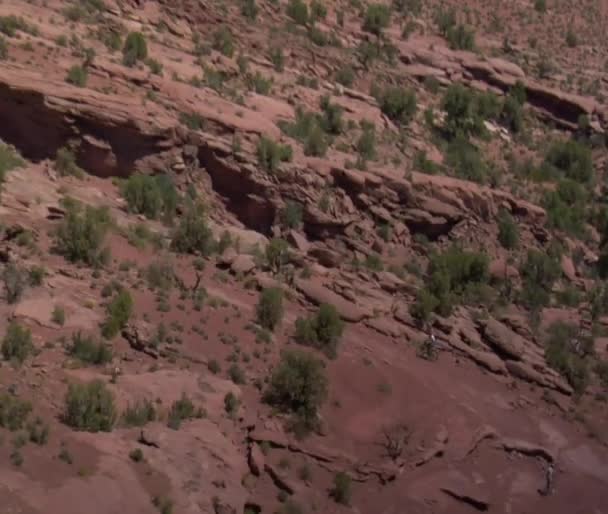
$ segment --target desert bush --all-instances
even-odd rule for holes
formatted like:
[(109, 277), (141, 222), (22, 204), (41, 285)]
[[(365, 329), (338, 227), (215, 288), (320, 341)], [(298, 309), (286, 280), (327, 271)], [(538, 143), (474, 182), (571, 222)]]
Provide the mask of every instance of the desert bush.
[(376, 138), (375, 125), (368, 123), (362, 126), (363, 129), (356, 143), (356, 147), (360, 157), (364, 161), (376, 159)]
[(51, 316), (51, 321), (56, 324), (60, 326), (64, 326), (66, 318), (65, 309), (61, 306), (56, 305), (53, 310)]
[(128, 290), (124, 289), (121, 289), (112, 301), (106, 306), (106, 318), (102, 327), (102, 333), (105, 338), (111, 339), (117, 335), (126, 325), (132, 314), (134, 305), (133, 300)]
[(13, 321), (9, 324), (2, 342), (1, 348), (2, 354), (5, 360), (14, 362), (18, 364), (22, 364), (34, 350), (31, 333), (30, 329), (19, 324)]
[(266, 247), (265, 252), (265, 257), (268, 267), (275, 272), (279, 272), (284, 265), (288, 262), (289, 256), (289, 247), (287, 242), (280, 238), (273, 238)]
[(146, 270), (145, 275), (150, 289), (164, 291), (170, 291), (174, 284), (175, 278), (175, 274), (172, 263), (166, 258), (152, 262)]
[(302, 222), (303, 213), (303, 209), (301, 204), (297, 202), (288, 200), (285, 205), (281, 212), (281, 222), (284, 227), (292, 229), (296, 229), (299, 228)]
[(252, 21), (256, 19), (259, 11), (259, 7), (257, 5), (256, 0), (241, 0), (241, 14), (246, 18)]
[(66, 82), (79, 87), (85, 87), (88, 79), (88, 73), (87, 69), (79, 65), (73, 65), (69, 70), (65, 80)]
[(148, 423), (157, 420), (157, 414), (153, 403), (148, 400), (143, 400), (127, 406), (121, 417), (121, 424), (127, 427), (143, 427)]
[(27, 286), (27, 278), (24, 271), (13, 262), (9, 262), (3, 269), (1, 278), (2, 278), (5, 299), (8, 304), (12, 304), (17, 303), (20, 299)]
[(13, 395), (2, 393), (4, 394), (0, 394), (0, 426), (12, 432), (22, 429), (26, 422), (28, 417), (32, 410), (32, 406), (30, 402), (22, 400), (18, 397)]
[(57, 229), (55, 236), (55, 250), (71, 262), (80, 262), (92, 266), (101, 266), (109, 256), (107, 250), (102, 247), (110, 220), (107, 209), (87, 207), (83, 210), (73, 206), (69, 208), (65, 217)]
[(439, 307), (439, 301), (435, 295), (428, 290), (423, 288), (417, 292), (416, 299), (414, 303), (410, 305), (409, 311), (413, 318), (422, 323), (428, 322), (432, 313)]
[(562, 230), (567, 233), (578, 237), (584, 235), (586, 228), (588, 196), (586, 190), (581, 184), (569, 179), (560, 179), (556, 189), (546, 192), (542, 203), (547, 212), (548, 223), (550, 227), (558, 230)]
[(5, 38), (1, 36), (0, 37), (0, 61), (3, 61), (8, 59), (9, 54), (8, 49), (8, 45)]
[(301, 25), (307, 25), (309, 18), (309, 13), (307, 4), (302, 0), (289, 0), (286, 9), (286, 13), (296, 24)]
[(72, 334), (72, 342), (68, 349), (68, 354), (82, 362), (95, 365), (102, 365), (111, 362), (113, 355), (111, 348), (102, 342), (96, 340), (91, 336), (84, 335), (80, 332)]
[(449, 27), (445, 36), (451, 49), (464, 50), (472, 51), (475, 47), (475, 35), (473, 29), (462, 24), (457, 24), (457, 25)]
[(317, 415), (318, 410), (326, 400), (328, 392), (328, 382), (322, 361), (307, 353), (298, 350), (294, 350), (283, 353), (277, 366), (273, 370), (268, 388), (265, 393), (265, 401), (276, 408), (293, 415), (302, 428), (309, 430), (315, 428), (318, 422)]
[(545, 158), (545, 165), (558, 174), (580, 183), (588, 183), (593, 177), (593, 167), (591, 151), (587, 146), (580, 142), (573, 139), (563, 141), (556, 141), (550, 147)]
[(13, 148), (0, 142), (0, 187), (4, 180), (7, 172), (12, 171), (12, 170), (23, 166), (24, 162)]
[(546, 0), (534, 0), (534, 7), (537, 12), (541, 13), (545, 13), (547, 9), (547, 5)]
[(598, 361), (594, 367), (594, 371), (600, 380), (601, 383), (604, 388), (608, 389), (608, 361)]
[(219, 28), (213, 33), (212, 42), (212, 48), (217, 51), (228, 57), (232, 57), (234, 53), (234, 39), (229, 27), (224, 25)]
[(34, 265), (29, 269), (28, 276), (28, 281), (30, 286), (35, 287), (41, 286), (46, 275), (46, 269), (41, 266)]
[(343, 64), (336, 72), (334, 78), (336, 82), (345, 86), (346, 87), (352, 87), (355, 79), (355, 72), (353, 68), (347, 64)]
[[(577, 394), (582, 394), (589, 383), (589, 370), (585, 355), (591, 352), (593, 345), (592, 340), (581, 335), (578, 326), (562, 322), (556, 322), (549, 327), (548, 336), (545, 342), (545, 358), (548, 365), (563, 375)], [(575, 344), (579, 347), (577, 352)]]
[(310, 4), (310, 19), (311, 23), (321, 20), (325, 19), (327, 15), (327, 9), (323, 2), (319, 0), (312, 0)]
[(244, 372), (241, 367), (236, 364), (232, 364), (228, 370), (228, 375), (231, 380), (237, 385), (241, 385), (246, 383), (246, 377)]
[(162, 76), (163, 72), (163, 67), (162, 63), (157, 60), (153, 58), (147, 58), (146, 60), (145, 58), (145, 63), (148, 67), (151, 73), (153, 74)]
[(483, 132), (483, 120), (479, 114), (478, 104), (475, 95), (471, 89), (460, 84), (456, 83), (449, 86), (444, 95), (442, 101), (442, 108), (446, 113), (445, 124), (444, 128), (447, 134), (451, 137), (461, 134), (466, 137), (473, 135), (477, 135)]
[(129, 457), (132, 461), (137, 463), (143, 461), (144, 457), (142, 450), (139, 448), (135, 448), (137, 449), (133, 449), (129, 454)]
[(417, 108), (417, 99), (414, 91), (406, 88), (394, 86), (390, 86), (380, 91), (377, 98), (383, 113), (396, 123), (403, 125), (408, 125), (415, 115)]
[(178, 194), (171, 178), (167, 175), (150, 176), (148, 175), (134, 174), (121, 184), (121, 194), (126, 200), (129, 211), (143, 215), (150, 219), (157, 219), (160, 217), (170, 220), (173, 216), (178, 202)]
[(44, 423), (40, 417), (37, 417), (36, 419), (28, 423), (27, 429), (29, 436), (29, 441), (40, 446), (45, 445), (48, 441), (50, 430), (48, 424)]
[(331, 103), (331, 98), (327, 95), (323, 95), (320, 100), (320, 106), (322, 110), (322, 116), (320, 119), (320, 125), (324, 132), (334, 135), (338, 135), (342, 133), (343, 129), (343, 119), (342, 121), (343, 108), (337, 104)]
[(295, 323), (295, 337), (296, 341), (302, 344), (314, 347), (324, 352), (329, 357), (334, 359), (337, 355), (337, 348), (344, 328), (344, 324), (334, 306), (329, 304), (321, 304), (316, 314), (307, 318), (298, 318)]
[(509, 250), (514, 249), (518, 246), (519, 240), (519, 230), (517, 225), (510, 213), (503, 209), (499, 214), (498, 219), (498, 239), (501, 245), (504, 248)]
[(521, 301), (529, 308), (533, 310), (548, 304), (550, 300), (550, 296), (555, 282), (560, 276), (561, 270), (558, 260), (547, 252), (530, 249), (527, 253), (526, 259), (522, 264), (520, 268), (523, 284), (521, 295)]
[(202, 418), (204, 414), (203, 410), (199, 408), (196, 408), (191, 399), (183, 392), (179, 400), (174, 401), (168, 414), (167, 426), (174, 430), (178, 430), (181, 426), (182, 422), (188, 420), (198, 418)]
[(91, 432), (111, 431), (116, 420), (116, 412), (113, 393), (107, 389), (104, 383), (98, 380), (82, 384), (78, 383), (70, 384), (65, 399), (65, 409), (63, 415), (63, 422), (75, 430)]
[(22, 16), (9, 15), (7, 16), (0, 16), (0, 33), (1, 33), (9, 37), (14, 37), (18, 31), (24, 32), (33, 35), (38, 35), (38, 28), (28, 23)]
[(500, 119), (504, 125), (514, 133), (520, 133), (523, 129), (523, 106), (526, 100), (526, 94), (525, 87), (518, 81), (506, 97), (501, 108)]
[(484, 161), (477, 146), (471, 142), (460, 132), (448, 143), (446, 154), (446, 164), (454, 170), (454, 174), (458, 177), (479, 183), (485, 183), (488, 179), (490, 170)]
[(352, 479), (347, 473), (343, 472), (339, 472), (334, 476), (333, 486), (331, 493), (332, 498), (338, 503), (344, 505), (349, 505), (351, 500), (352, 492)]
[(55, 160), (55, 169), (63, 176), (73, 176), (81, 179), (84, 175), (84, 170), (78, 166), (76, 159), (76, 155), (73, 149), (66, 146), (67, 147), (62, 147), (57, 150)]
[(391, 17), (390, 7), (384, 4), (376, 3), (372, 3), (367, 6), (362, 25), (362, 30), (374, 34), (377, 38), (381, 37), (384, 30), (390, 25)]
[(257, 323), (265, 329), (272, 331), (279, 325), (283, 317), (284, 312), (283, 301), (283, 291), (279, 288), (270, 288), (262, 290), (256, 309)]
[(287, 162), (291, 161), (293, 154), (292, 148), (288, 145), (283, 145), (274, 141), (266, 136), (262, 136), (258, 141), (257, 150), (257, 154), (258, 162), (263, 169), (271, 173), (275, 173), (282, 162)]
[(281, 72), (284, 70), (284, 56), (282, 47), (278, 46), (276, 47), (272, 47), (270, 51), (270, 59), (276, 72)]
[(232, 392), (230, 392), (225, 395), (224, 400), (224, 410), (229, 416), (233, 416), (238, 410), (240, 403), (238, 397)]
[(203, 204), (199, 202), (193, 202), (187, 207), (185, 212), (180, 219), (172, 234), (171, 245), (172, 249), (180, 253), (195, 254), (200, 254), (204, 256), (210, 255), (215, 250), (215, 242), (212, 232), (207, 223), (206, 210)]
[(144, 35), (140, 32), (130, 32), (125, 40), (123, 48), (123, 64), (129, 67), (134, 66), (139, 61), (144, 61), (148, 56), (148, 52), (147, 43)]

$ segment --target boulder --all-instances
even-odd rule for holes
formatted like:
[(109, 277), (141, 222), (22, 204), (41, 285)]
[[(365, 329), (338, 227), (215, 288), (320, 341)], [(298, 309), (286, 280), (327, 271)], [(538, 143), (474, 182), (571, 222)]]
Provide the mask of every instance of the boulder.
[(122, 330), (122, 335), (133, 349), (146, 354), (155, 358), (159, 356), (158, 351), (151, 345), (154, 335), (154, 330), (150, 324), (142, 320), (136, 320), (128, 323)]
[(570, 281), (575, 281), (577, 275), (575, 266), (572, 259), (566, 255), (562, 255), (561, 260), (561, 267), (563, 275)]
[(236, 274), (246, 274), (250, 272), (255, 269), (256, 265), (255, 261), (253, 256), (248, 254), (240, 254), (233, 260), (230, 267), (232, 272)]
[(305, 295), (309, 300), (318, 305), (325, 303), (333, 305), (337, 310), (341, 318), (347, 321), (354, 322), (358, 322), (370, 317), (372, 313), (354, 303), (349, 301), (320, 284), (311, 280), (296, 280), (296, 288)]
[(520, 360), (525, 351), (526, 342), (522, 337), (500, 322), (492, 318), (479, 321), (478, 324), (482, 331), (482, 335), (489, 345), (495, 349), (501, 355), (516, 360)]

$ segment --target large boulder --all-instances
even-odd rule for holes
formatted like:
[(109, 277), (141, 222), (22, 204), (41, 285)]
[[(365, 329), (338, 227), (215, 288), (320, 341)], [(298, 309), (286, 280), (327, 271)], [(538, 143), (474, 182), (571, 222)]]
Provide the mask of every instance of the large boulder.
[(318, 305), (325, 303), (333, 305), (339, 313), (340, 317), (346, 321), (354, 322), (358, 322), (364, 319), (371, 317), (371, 312), (349, 301), (317, 282), (310, 280), (297, 280), (296, 285), (297, 289), (305, 295), (309, 300)]
[(482, 335), (485, 341), (500, 355), (510, 359), (521, 360), (525, 350), (526, 342), (521, 336), (502, 323), (493, 318), (485, 320), (480, 320), (478, 324), (482, 332)]

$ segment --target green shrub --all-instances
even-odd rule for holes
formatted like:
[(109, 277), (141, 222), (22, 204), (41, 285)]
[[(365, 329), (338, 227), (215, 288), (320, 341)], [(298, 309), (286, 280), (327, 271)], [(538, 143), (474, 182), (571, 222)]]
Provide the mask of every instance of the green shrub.
[(29, 271), (29, 276), (28, 280), (30, 286), (35, 287), (41, 286), (46, 275), (46, 270), (44, 267), (35, 265)]
[(40, 417), (38, 417), (33, 421), (27, 424), (27, 428), (29, 435), (29, 441), (40, 446), (45, 445), (48, 441), (50, 430), (48, 424), (44, 423)]
[(324, 132), (334, 135), (338, 135), (342, 133), (343, 129), (343, 119), (342, 121), (343, 108), (336, 104), (332, 104), (329, 95), (323, 95), (320, 100), (320, 104), (323, 114), (320, 120), (320, 125)]
[(257, 323), (265, 329), (272, 331), (279, 325), (283, 317), (284, 312), (283, 301), (283, 291), (279, 288), (270, 288), (262, 290), (256, 309)]
[(110, 339), (114, 338), (126, 325), (132, 314), (134, 305), (133, 300), (128, 290), (122, 288), (112, 301), (106, 306), (106, 319), (102, 327), (102, 333), (105, 338)]
[(303, 209), (300, 203), (288, 200), (285, 205), (285, 206), (281, 212), (281, 222), (284, 227), (292, 229), (296, 229), (299, 228), (302, 222), (303, 213)]
[(519, 243), (519, 231), (518, 226), (511, 215), (506, 210), (502, 210), (499, 214), (498, 219), (498, 227), (499, 231), (498, 235), (498, 239), (503, 248), (510, 250), (516, 248)]
[(133, 461), (137, 463), (143, 461), (144, 457), (142, 450), (140, 448), (136, 448), (129, 453), (129, 458)]
[(24, 327), (13, 321), (9, 324), (5, 335), (2, 341), (1, 351), (5, 360), (22, 364), (34, 350), (30, 328)]
[(123, 425), (127, 427), (143, 427), (148, 423), (157, 420), (157, 414), (153, 403), (148, 400), (142, 400), (128, 406), (123, 413), (121, 419)]
[(5, 299), (8, 304), (12, 304), (17, 303), (20, 299), (27, 286), (27, 279), (22, 269), (17, 266), (14, 262), (9, 262), (4, 268), (1, 276), (4, 288)]
[(287, 242), (280, 238), (273, 238), (266, 247), (265, 252), (265, 257), (267, 265), (275, 272), (279, 272), (284, 265), (288, 262), (289, 256), (289, 247)]
[(0, 426), (12, 432), (22, 429), (24, 426), (28, 417), (32, 410), (32, 406), (30, 402), (22, 400), (16, 396), (2, 393), (4, 394), (0, 394)]
[(134, 174), (121, 184), (121, 194), (126, 200), (129, 211), (143, 215), (150, 219), (158, 219), (160, 216), (167, 220), (172, 219), (176, 209), (179, 197), (171, 177), (167, 175), (150, 176), (148, 175)]
[(296, 24), (301, 25), (307, 25), (309, 17), (308, 7), (306, 3), (302, 0), (289, 0), (286, 9), (286, 13)]
[(246, 383), (246, 377), (244, 371), (236, 364), (232, 364), (228, 370), (228, 375), (231, 380), (237, 385), (241, 385)]
[[(523, 128), (523, 102), (520, 102), (516, 96), (511, 92), (505, 99), (501, 111), (500, 118), (504, 125), (510, 130), (515, 133), (521, 132)], [(524, 94), (525, 96), (525, 89)]]
[(394, 86), (389, 86), (380, 92), (377, 98), (383, 113), (393, 121), (398, 124), (403, 126), (408, 125), (415, 115), (417, 108), (417, 102), (415, 92), (410, 89)]
[(328, 145), (325, 135), (321, 127), (316, 123), (314, 123), (304, 142), (304, 154), (308, 156), (319, 157), (325, 156)]
[(462, 24), (458, 24), (449, 28), (446, 33), (446, 38), (451, 49), (464, 50), (472, 51), (475, 47), (475, 37), (473, 29), (469, 28)]
[(601, 382), (604, 388), (608, 389), (608, 361), (600, 361), (595, 364), (594, 370)]
[(0, 61), (3, 61), (8, 59), (9, 54), (8, 49), (8, 45), (5, 38), (1, 36), (0, 37)]
[(204, 414), (201, 408), (197, 409), (190, 398), (183, 392), (181, 397), (173, 403), (169, 412), (168, 417), (167, 426), (173, 430), (177, 430), (180, 428), (183, 421), (198, 418), (202, 418)]
[(270, 93), (273, 83), (272, 78), (267, 78), (262, 75), (258, 70), (253, 74), (247, 74), (246, 81), (248, 89), (254, 91), (258, 94), (267, 95)]
[(312, 0), (310, 4), (310, 20), (312, 24), (316, 21), (325, 19), (327, 15), (327, 9), (323, 3), (319, 0)]
[(265, 395), (265, 401), (276, 408), (294, 415), (295, 419), (302, 428), (310, 430), (315, 428), (318, 422), (317, 415), (318, 410), (326, 400), (328, 392), (328, 382), (322, 361), (303, 351), (294, 350), (282, 353), (279, 363), (272, 372), (269, 385)]
[(114, 403), (114, 396), (112, 392), (106, 388), (105, 384), (98, 380), (83, 384), (70, 384), (68, 390), (65, 401), (65, 410), (63, 416), (63, 422), (75, 430), (91, 432), (96, 432), (103, 431), (107, 432), (111, 431), (116, 420), (116, 411)]
[(233, 416), (238, 410), (240, 402), (237, 396), (232, 392), (230, 392), (225, 395), (224, 400), (224, 407), (225, 411), (228, 415)]
[(582, 143), (575, 140), (571, 139), (566, 141), (557, 141), (553, 143), (549, 149), (545, 159), (545, 165), (560, 174), (563, 174), (565, 177), (581, 183), (588, 183), (593, 177), (593, 166), (591, 152), (589, 148)]
[(66, 82), (79, 87), (85, 87), (88, 79), (88, 73), (87, 69), (79, 65), (73, 65), (69, 70), (65, 80)]
[(210, 255), (215, 249), (215, 242), (212, 232), (207, 223), (206, 210), (202, 203), (198, 202), (189, 205), (172, 234), (171, 246), (173, 250), (181, 253), (196, 254), (200, 254), (206, 256)]
[(167, 292), (171, 290), (174, 284), (175, 278), (175, 274), (172, 263), (166, 259), (151, 262), (146, 270), (145, 275), (150, 289), (164, 291), (162, 292)]
[(241, 0), (241, 14), (246, 18), (252, 21), (256, 19), (259, 9), (257, 5), (256, 0)]
[(266, 136), (262, 136), (258, 141), (257, 150), (257, 154), (258, 162), (263, 169), (270, 173), (274, 173), (278, 170), (279, 166), (282, 162), (287, 162), (291, 161), (293, 154), (292, 148), (288, 145), (283, 145), (274, 141)]
[(93, 337), (84, 335), (80, 331), (72, 335), (72, 342), (68, 350), (69, 355), (85, 363), (96, 365), (102, 365), (111, 362), (113, 355), (111, 348), (107, 345), (101, 342), (96, 341)]
[(7, 172), (11, 171), (14, 169), (24, 166), (24, 162), (13, 148), (0, 142), (0, 187), (4, 180)]
[(350, 88), (353, 84), (355, 79), (355, 72), (353, 68), (349, 64), (344, 64), (336, 71), (335, 76), (335, 81), (338, 83)]
[(64, 308), (62, 306), (58, 306), (56, 305), (53, 310), (51, 317), (52, 322), (62, 327), (65, 323), (66, 317)]
[(436, 296), (426, 289), (420, 289), (417, 293), (415, 302), (410, 305), (409, 311), (413, 318), (422, 323), (428, 322), (432, 313), (439, 307), (439, 301)]
[(270, 59), (276, 72), (281, 72), (284, 70), (284, 56), (282, 47), (273, 47), (270, 52)]
[(57, 230), (55, 236), (55, 250), (71, 262), (80, 262), (92, 266), (100, 266), (108, 259), (108, 252), (102, 247), (110, 220), (107, 209), (87, 207), (83, 211), (75, 207), (69, 208), (67, 213)]
[(77, 165), (75, 153), (70, 147), (62, 147), (57, 150), (55, 160), (55, 167), (61, 176), (74, 176), (81, 179), (84, 175), (84, 170)]
[(145, 58), (145, 63), (148, 67), (151, 73), (156, 75), (160, 75), (162, 76), (163, 67), (162, 63), (155, 59), (151, 58), (147, 58), (146, 60)]
[(550, 295), (555, 281), (559, 278), (561, 271), (560, 265), (558, 260), (547, 252), (531, 249), (527, 252), (526, 261), (520, 266), (520, 273), (522, 277), (523, 285), (521, 300), (528, 308), (535, 309), (547, 305), (550, 300)]
[(461, 133), (465, 137), (472, 135), (478, 135), (483, 132), (483, 120), (479, 114), (479, 108), (475, 95), (471, 89), (460, 84), (456, 83), (449, 86), (444, 95), (442, 101), (442, 108), (446, 113), (445, 124), (444, 129), (451, 138)]
[(334, 306), (329, 304), (321, 304), (316, 314), (308, 318), (298, 318), (295, 323), (295, 338), (297, 342), (319, 349), (325, 353), (329, 357), (334, 359), (337, 355), (337, 350), (344, 328), (344, 324)]
[[(577, 394), (582, 394), (587, 386), (589, 381), (589, 372), (585, 355), (591, 352), (593, 345), (592, 339), (581, 337), (579, 328), (574, 325), (561, 322), (556, 322), (548, 328), (548, 337), (545, 343), (545, 358), (548, 365), (563, 375), (568, 382)], [(580, 351), (576, 352), (572, 342), (578, 340)]]
[(349, 505), (351, 500), (352, 492), (352, 480), (350, 476), (344, 472), (338, 472), (334, 478), (334, 484), (331, 493), (331, 495), (336, 502), (343, 505)]
[(123, 48), (123, 64), (129, 67), (134, 66), (139, 61), (144, 61), (148, 56), (147, 42), (144, 35), (140, 32), (130, 32), (127, 36)]
[(569, 27), (566, 34), (565, 41), (567, 46), (571, 48), (572, 48), (576, 47), (578, 43), (578, 39), (576, 33), (571, 29), (573, 28)]
[(216, 30), (213, 34), (212, 44), (212, 48), (217, 51), (228, 57), (232, 57), (234, 53), (234, 40), (232, 34), (228, 26), (222, 26)]
[(181, 112), (179, 116), (180, 122), (190, 129), (193, 130), (200, 130), (204, 129), (206, 121), (201, 115), (195, 112)]
[(581, 184), (569, 179), (561, 179), (558, 183), (556, 190), (547, 191), (544, 196), (542, 203), (547, 212), (548, 222), (549, 226), (555, 229), (563, 231), (578, 237), (584, 235), (587, 216), (586, 210), (588, 202), (587, 193), (585, 189)]
[(537, 12), (541, 13), (545, 13), (547, 9), (546, 0), (534, 0), (534, 7)]
[(356, 143), (356, 147), (360, 157), (365, 161), (376, 159), (376, 139), (375, 126), (372, 124), (364, 124), (362, 133)]
[(453, 169), (456, 176), (460, 178), (480, 183), (486, 182), (490, 171), (487, 165), (484, 161), (477, 146), (468, 140), (462, 133), (458, 133), (449, 143), (447, 147), (446, 158), (446, 164)]
[(383, 30), (387, 28), (390, 24), (391, 18), (391, 13), (388, 5), (377, 3), (368, 4), (364, 17), (362, 25), (362, 30), (373, 34), (378, 38), (382, 37)]
[(0, 33), (4, 34), (9, 37), (14, 37), (18, 31), (24, 32), (33, 35), (38, 35), (38, 28), (29, 24), (23, 17), (12, 15), (7, 16), (0, 16)]

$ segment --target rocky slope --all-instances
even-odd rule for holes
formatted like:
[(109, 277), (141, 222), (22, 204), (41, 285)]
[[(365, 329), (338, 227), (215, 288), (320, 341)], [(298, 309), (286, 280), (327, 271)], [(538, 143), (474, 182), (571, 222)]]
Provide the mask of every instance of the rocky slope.
[[(401, 1), (389, 7), (345, 2), (298, 2), (32, 1), (0, 2), (0, 223), (2, 365), (0, 369), (0, 508), (7, 512), (269, 513), (328, 512), (602, 512), (608, 502), (606, 301), (603, 204), (607, 123), (601, 58), (606, 42), (592, 32), (607, 22), (604, 7), (589, 6), (594, 18), (578, 13), (559, 42), (556, 34), (576, 5), (529, 2), (489, 9), (487, 2), (456, 3), (453, 20), (445, 3)], [(328, 391), (304, 438), (269, 393), (286, 350), (302, 350), (320, 360)], [(330, 304), (345, 325), (336, 350), (302, 343), (298, 320)], [(281, 291), (283, 318), (271, 332), (262, 328), (258, 301), (268, 289)], [(74, 384), (102, 384), (96, 400), (70, 397)], [(81, 227), (79, 204), (99, 209)], [(556, 467), (550, 494), (542, 494), (549, 465)], [(194, 247), (177, 243), (180, 229), (198, 242)], [(571, 79), (586, 58), (583, 79)], [(109, 403), (113, 405), (109, 425), (102, 425)], [(559, 48), (550, 67), (546, 51)], [(207, 231), (219, 242), (209, 251)], [(147, 56), (136, 53), (143, 39)]]

